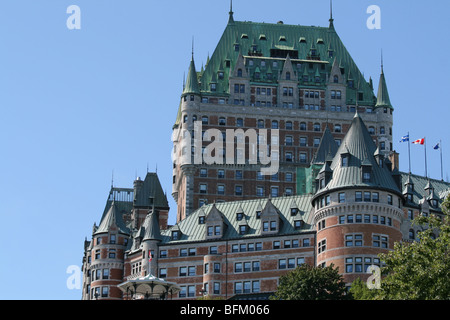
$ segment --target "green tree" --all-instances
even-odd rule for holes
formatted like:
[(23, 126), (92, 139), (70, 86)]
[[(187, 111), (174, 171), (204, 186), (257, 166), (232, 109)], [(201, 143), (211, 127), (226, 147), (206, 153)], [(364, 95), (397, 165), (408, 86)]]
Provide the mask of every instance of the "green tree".
[(400, 300), (433, 300), (450, 299), (450, 224), (449, 224), (450, 194), (442, 204), (443, 217), (439, 217), (432, 215), (427, 217), (421, 216), (415, 219), (413, 223), (420, 226), (423, 230), (418, 235), (417, 240), (412, 243), (397, 243), (392, 251), (386, 254), (380, 255), (380, 257), (386, 264), (382, 271), (386, 276), (382, 278), (380, 294), (379, 298), (383, 299)]
[(280, 277), (278, 289), (271, 299), (276, 300), (339, 300), (347, 298), (345, 284), (342, 277), (339, 273), (338, 268), (334, 268), (333, 264), (326, 267), (315, 267), (305, 264), (290, 272)]
[(373, 300), (377, 298), (379, 290), (373, 289), (369, 289), (366, 282), (362, 280), (360, 279), (362, 278), (356, 278), (358, 279), (354, 280), (349, 291), (349, 292), (351, 299), (358, 300)]

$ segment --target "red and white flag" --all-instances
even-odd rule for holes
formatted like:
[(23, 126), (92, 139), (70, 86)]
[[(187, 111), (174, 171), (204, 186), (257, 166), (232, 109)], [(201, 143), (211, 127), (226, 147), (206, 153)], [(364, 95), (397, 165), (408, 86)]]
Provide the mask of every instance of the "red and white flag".
[(421, 138), (423, 139), (419, 139), (417, 140), (412, 142), (412, 144), (417, 144), (424, 145), (425, 141), (425, 138)]
[(152, 260), (152, 254), (150, 249), (148, 253), (149, 261), (150, 263)]

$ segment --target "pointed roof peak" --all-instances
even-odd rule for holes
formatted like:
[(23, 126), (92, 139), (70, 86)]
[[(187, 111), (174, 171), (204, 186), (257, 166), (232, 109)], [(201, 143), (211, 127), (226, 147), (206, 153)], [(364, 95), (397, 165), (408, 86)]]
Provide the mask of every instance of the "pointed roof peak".
[(333, 12), (333, 7), (332, 0), (330, 0), (330, 12), (329, 27), (330, 29), (334, 29), (334, 25)]
[(234, 14), (233, 9), (233, 4), (232, 0), (230, 0), (230, 5), (229, 18), (228, 23), (231, 24), (229, 23), (234, 23), (234, 19), (233, 14)]

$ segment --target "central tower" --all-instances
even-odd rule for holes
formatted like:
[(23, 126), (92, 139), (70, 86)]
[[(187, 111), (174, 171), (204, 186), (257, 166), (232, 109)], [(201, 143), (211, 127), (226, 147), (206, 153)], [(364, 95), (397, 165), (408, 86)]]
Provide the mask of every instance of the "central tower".
[[(209, 203), (302, 194), (314, 191), (314, 184), (303, 179), (302, 170), (310, 166), (326, 130), (330, 131), (333, 139), (340, 146), (356, 111), (362, 116), (373, 140), (380, 146), (380, 153), (386, 156), (392, 151), (392, 135), (393, 109), (390, 103), (383, 69), (381, 73), (378, 97), (374, 95), (372, 79), (366, 81), (336, 32), (332, 15), (328, 27), (289, 25), (282, 23), (261, 23), (236, 21), (231, 7), (227, 25), (211, 57), (207, 58), (205, 65), (198, 71), (192, 55), (173, 130), (173, 183), (172, 194), (177, 204), (177, 221), (182, 220), (196, 209)], [(247, 160), (243, 163), (225, 164), (226, 154), (225, 146), (213, 156), (223, 159), (222, 163), (206, 163), (203, 158), (207, 146), (217, 140), (206, 135), (209, 129), (218, 129), (221, 133), (222, 143), (227, 139), (227, 130), (247, 132), (254, 129), (259, 135), (261, 130), (279, 130), (278, 142), (279, 152), (271, 155), (279, 159), (279, 171), (271, 176), (261, 175), (261, 164), (251, 164), (248, 160), (253, 151), (248, 138), (235, 136), (235, 141), (244, 143), (245, 149), (234, 148), (234, 154), (242, 154)], [(196, 134), (196, 123), (200, 131)]]

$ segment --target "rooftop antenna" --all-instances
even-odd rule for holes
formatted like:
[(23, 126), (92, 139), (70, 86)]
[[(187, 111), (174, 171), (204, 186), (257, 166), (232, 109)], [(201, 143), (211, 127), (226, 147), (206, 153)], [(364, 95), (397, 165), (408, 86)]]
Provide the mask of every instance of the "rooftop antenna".
[(334, 28), (334, 21), (333, 17), (332, 4), (332, 0), (330, 0), (330, 20), (329, 18), (330, 25), (329, 23), (329, 28)]
[(114, 168), (112, 171), (111, 186), (112, 189), (114, 185)]
[(383, 54), (383, 49), (381, 49), (381, 72), (384, 73), (384, 69)]

